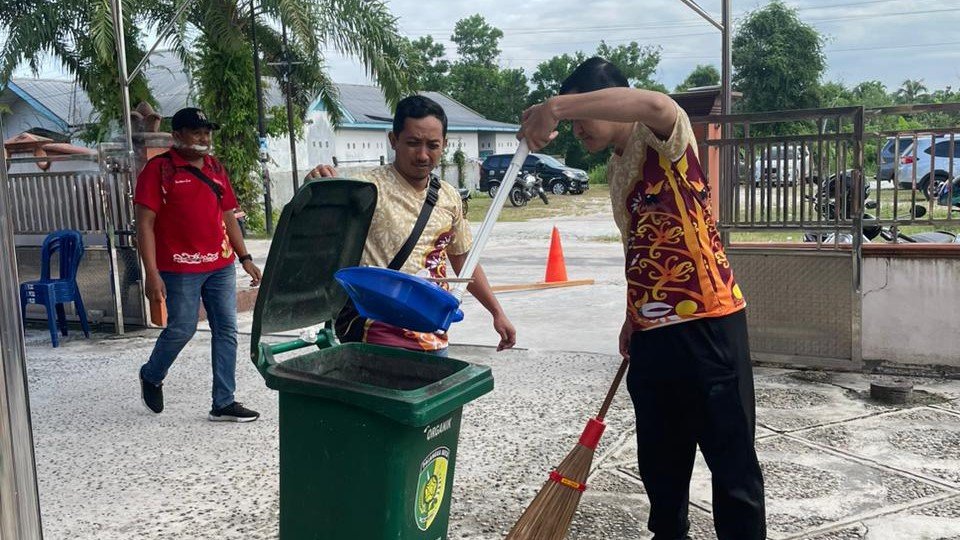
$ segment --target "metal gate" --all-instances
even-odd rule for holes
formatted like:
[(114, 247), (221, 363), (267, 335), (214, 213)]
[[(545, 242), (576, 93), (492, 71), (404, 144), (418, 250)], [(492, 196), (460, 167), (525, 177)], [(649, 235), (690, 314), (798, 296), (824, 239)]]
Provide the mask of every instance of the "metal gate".
[[(719, 186), (719, 223), (738, 282), (747, 298), (752, 351), (780, 362), (817, 364), (829, 361), (860, 363), (860, 269), (862, 245), (860, 231), (862, 197), (844, 197), (844, 182), (850, 182), (856, 194), (863, 180), (864, 108), (846, 108), (719, 116), (692, 120), (712, 124), (727, 124), (730, 136), (704, 140), (709, 150), (706, 157), (723, 155)], [(730, 243), (751, 238), (762, 243)], [(793, 242), (803, 236), (808, 242)]]
[[(704, 162), (723, 156), (718, 183), (719, 225), (738, 280), (748, 300), (752, 351), (772, 360), (808, 365), (841, 364), (856, 368), (862, 361), (862, 266), (864, 250), (871, 251), (876, 243), (917, 243), (918, 232), (942, 237), (934, 242), (951, 242), (952, 234), (960, 231), (960, 103), (870, 108), (854, 107), (706, 117), (692, 119), (695, 124), (726, 125), (728, 136), (706, 137)], [(960, 242), (936, 245), (935, 250), (960, 250)], [(948, 234), (929, 233), (938, 229)]]
[[(89, 317), (95, 322), (112, 322), (117, 333), (123, 333), (125, 324), (145, 325), (146, 321), (139, 258), (133, 241), (134, 235), (132, 196), (132, 177), (128, 167), (123, 165), (126, 158), (119, 145), (102, 144), (97, 155), (35, 158), (10, 158), (7, 162), (33, 164), (39, 161), (67, 163), (80, 170), (68, 172), (19, 172), (8, 175), (12, 206), (18, 271), (22, 281), (39, 278), (41, 246), (47, 234), (60, 229), (76, 229), (83, 235), (85, 252), (77, 278)], [(42, 307), (30, 305), (27, 312), (27, 318), (44, 319), (46, 315)], [(75, 314), (69, 306), (67, 316), (75, 318)]]

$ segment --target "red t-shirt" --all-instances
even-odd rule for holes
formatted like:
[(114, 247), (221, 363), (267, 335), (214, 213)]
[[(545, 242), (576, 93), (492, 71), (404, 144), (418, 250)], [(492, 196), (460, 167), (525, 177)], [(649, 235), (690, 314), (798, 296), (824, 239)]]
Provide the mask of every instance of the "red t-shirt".
[(237, 201), (225, 169), (214, 157), (206, 156), (201, 170), (207, 177), (222, 187), (222, 198), (219, 202), (212, 188), (186, 169), (190, 164), (179, 155), (174, 148), (169, 153), (155, 157), (148, 162), (138, 177), (135, 193), (134, 202), (157, 213), (154, 229), (156, 241), (156, 259), (158, 270), (183, 273), (209, 272), (221, 269), (233, 262), (234, 253), (227, 235), (222, 213), (237, 208)]

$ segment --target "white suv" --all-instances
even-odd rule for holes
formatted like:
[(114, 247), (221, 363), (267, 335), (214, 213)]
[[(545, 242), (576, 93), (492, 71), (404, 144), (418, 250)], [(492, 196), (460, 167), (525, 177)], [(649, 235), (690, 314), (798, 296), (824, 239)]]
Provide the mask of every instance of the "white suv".
[[(810, 151), (805, 146), (801, 157), (800, 147), (791, 145), (775, 145), (768, 148), (763, 148), (754, 163), (754, 184), (760, 186), (769, 184), (774, 185), (791, 185), (800, 180), (804, 180), (812, 176), (810, 165)], [(802, 173), (806, 178), (799, 178)]]

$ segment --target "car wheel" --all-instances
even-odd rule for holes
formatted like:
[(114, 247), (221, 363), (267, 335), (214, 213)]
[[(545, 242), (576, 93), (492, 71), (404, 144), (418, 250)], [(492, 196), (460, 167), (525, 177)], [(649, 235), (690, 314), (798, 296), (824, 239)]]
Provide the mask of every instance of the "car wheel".
[(555, 180), (551, 185), (551, 192), (555, 195), (564, 195), (567, 191), (567, 187), (564, 181), (560, 180)]
[(918, 182), (917, 188), (926, 200), (936, 199), (938, 193), (941, 187), (948, 179), (947, 175), (940, 173), (935, 173), (933, 176), (933, 182), (931, 182), (930, 175), (925, 176), (920, 182)]
[(492, 184), (489, 188), (488, 192), (491, 198), (496, 196), (497, 193), (499, 189), (499, 184)]
[(579, 195), (585, 193), (583, 192), (585, 191), (577, 189), (579, 190), (571, 190), (570, 193), (575, 195)]

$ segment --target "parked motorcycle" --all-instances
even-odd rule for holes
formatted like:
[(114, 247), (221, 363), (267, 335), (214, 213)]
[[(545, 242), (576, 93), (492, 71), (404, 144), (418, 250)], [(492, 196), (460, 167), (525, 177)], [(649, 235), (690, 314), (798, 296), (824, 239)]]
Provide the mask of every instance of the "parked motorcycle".
[[(815, 196), (805, 198), (814, 202), (815, 211), (826, 220), (834, 220), (839, 215), (843, 215), (846, 220), (853, 216), (853, 193), (851, 172), (847, 171), (838, 178), (834, 174), (820, 185)], [(895, 237), (898, 242), (911, 243), (960, 243), (960, 235), (944, 231), (932, 231), (910, 234), (905, 234), (890, 228), (870, 223), (875, 221), (876, 217), (865, 211), (877, 208), (877, 202), (868, 199), (870, 188), (866, 182), (863, 187), (863, 231), (864, 242), (870, 242), (878, 237), (888, 242), (893, 242)], [(851, 233), (831, 233), (805, 232), (803, 238), (804, 242), (840, 243), (847, 244), (852, 243), (853, 237)], [(912, 210), (913, 216), (918, 219), (926, 216), (927, 208), (921, 205), (913, 205)], [(946, 193), (941, 196), (946, 199)]]
[(509, 194), (509, 200), (514, 207), (521, 207), (527, 205), (529, 201), (538, 196), (545, 204), (550, 204), (545, 191), (543, 188), (543, 179), (536, 173), (522, 173), (517, 179)]
[(468, 211), (469, 201), (471, 197), (471, 193), (469, 189), (465, 188), (458, 188), (462, 204), (462, 213), (464, 218), (467, 218)]

